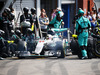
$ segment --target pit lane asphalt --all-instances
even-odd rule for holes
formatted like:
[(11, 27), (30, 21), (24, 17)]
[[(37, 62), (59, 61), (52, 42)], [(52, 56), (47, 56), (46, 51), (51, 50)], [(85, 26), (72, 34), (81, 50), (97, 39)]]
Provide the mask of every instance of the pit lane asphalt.
[(73, 55), (69, 55), (71, 56), (67, 56), (63, 59), (58, 59), (54, 57), (52, 58), (36, 58), (32, 59), (34, 58), (25, 59), (9, 58), (3, 59), (5, 60), (0, 60), (0, 75), (100, 75), (100, 58), (96, 58), (83, 60), (78, 59), (77, 56)]

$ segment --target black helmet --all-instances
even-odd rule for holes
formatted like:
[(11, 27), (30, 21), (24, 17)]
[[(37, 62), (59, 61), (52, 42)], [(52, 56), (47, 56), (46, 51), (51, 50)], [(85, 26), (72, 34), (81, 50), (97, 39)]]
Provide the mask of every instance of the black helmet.
[(28, 34), (32, 33), (32, 29), (31, 28), (27, 28), (27, 33), (30, 33)]
[(16, 35), (17, 34), (21, 34), (20, 30), (16, 29), (18, 30), (15, 30)]
[(11, 34), (14, 34), (15, 33), (14, 30), (11, 30)]
[(55, 32), (51, 30), (47, 30), (49, 31), (47, 33), (51, 35), (55, 35)]
[(20, 30), (16, 29), (18, 30), (15, 30), (15, 34), (19, 37), (21, 38), (22, 35)]
[(6, 33), (2, 30), (0, 30), (0, 36), (4, 35)]
[(28, 7), (24, 7), (23, 9), (24, 13), (28, 13), (29, 9)]
[(36, 13), (36, 9), (35, 8), (31, 8), (31, 13)]
[(8, 8), (5, 8), (4, 11), (4, 13), (8, 14), (12, 11)]
[(96, 34), (100, 33), (100, 31), (97, 27), (96, 29), (95, 27), (94, 32)]

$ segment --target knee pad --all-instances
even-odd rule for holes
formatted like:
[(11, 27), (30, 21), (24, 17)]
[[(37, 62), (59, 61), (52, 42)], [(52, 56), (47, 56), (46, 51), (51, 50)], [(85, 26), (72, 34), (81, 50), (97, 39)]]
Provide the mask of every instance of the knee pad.
[(80, 49), (83, 50), (84, 50), (84, 46), (80, 46)]
[(84, 46), (85, 51), (87, 48), (87, 46)]

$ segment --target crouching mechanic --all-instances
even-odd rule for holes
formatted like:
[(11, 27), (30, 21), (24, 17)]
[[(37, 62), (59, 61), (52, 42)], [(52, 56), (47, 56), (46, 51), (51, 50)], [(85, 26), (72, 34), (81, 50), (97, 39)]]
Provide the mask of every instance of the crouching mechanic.
[(27, 42), (27, 50), (31, 52), (31, 54), (34, 49), (35, 51), (34, 47), (35, 49), (34, 44), (34, 42), (35, 36), (31, 28), (27, 28), (27, 33), (25, 41)]
[(0, 30), (0, 60), (3, 60), (2, 56), (3, 58), (3, 54), (5, 49), (5, 42), (3, 41), (5, 41), (3, 37), (1, 36), (4, 35), (5, 32), (2, 30)]
[(26, 35), (27, 28), (31, 28), (33, 26), (34, 28), (33, 18), (32, 20), (32, 16), (33, 15), (29, 14), (29, 8), (28, 7), (24, 7), (23, 9), (24, 13), (20, 16), (21, 30), (21, 31), (23, 34), (23, 36)]
[(9, 42), (9, 46), (11, 49), (10, 48), (11, 53), (10, 56), (16, 56), (17, 54), (16, 55), (17, 47), (17, 46), (20, 40), (20, 37), (16, 35), (14, 30), (11, 30), (10, 38), (11, 36), (10, 41), (7, 42)]
[(31, 28), (27, 28), (27, 30), (26, 41), (28, 41), (32, 42), (35, 38), (35, 36)]
[[(53, 20), (49, 23), (49, 27), (51, 25), (53, 25), (54, 28), (60, 28), (62, 24), (63, 26), (64, 24), (64, 23), (62, 19), (64, 14), (62, 11), (58, 11), (56, 15)], [(56, 34), (60, 37), (61, 37), (61, 34), (59, 33)]]
[(86, 50), (88, 37), (88, 31), (91, 26), (90, 21), (86, 18), (82, 15), (84, 15), (84, 12), (80, 7), (78, 13), (79, 17), (76, 21), (76, 30), (78, 34), (78, 41), (81, 51), (82, 55), (81, 59), (83, 59), (87, 58), (87, 51)]

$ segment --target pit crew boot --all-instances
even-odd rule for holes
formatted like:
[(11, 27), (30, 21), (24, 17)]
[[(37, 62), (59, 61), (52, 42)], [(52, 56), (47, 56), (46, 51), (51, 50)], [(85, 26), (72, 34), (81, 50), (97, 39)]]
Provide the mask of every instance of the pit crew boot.
[(3, 60), (5, 58), (0, 57), (0, 60)]
[(82, 52), (82, 59), (87, 59), (88, 58), (87, 55), (87, 51), (85, 50), (80, 51)]

